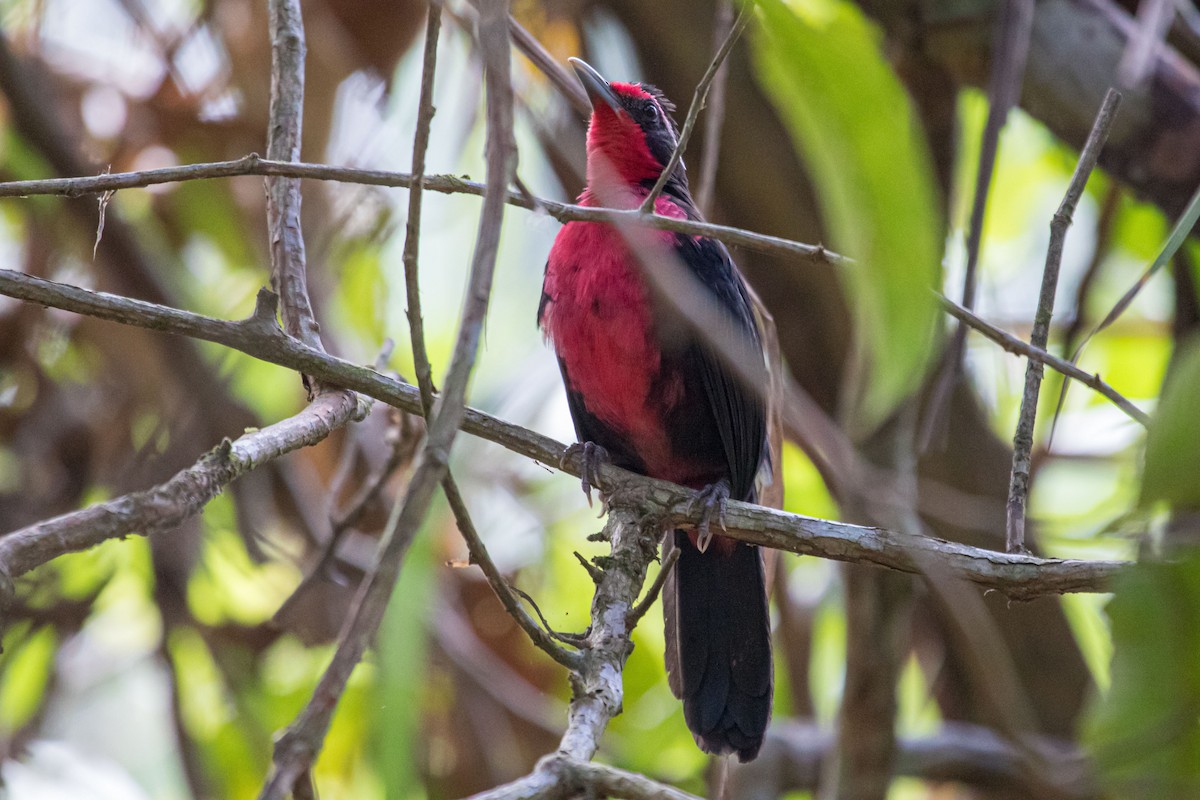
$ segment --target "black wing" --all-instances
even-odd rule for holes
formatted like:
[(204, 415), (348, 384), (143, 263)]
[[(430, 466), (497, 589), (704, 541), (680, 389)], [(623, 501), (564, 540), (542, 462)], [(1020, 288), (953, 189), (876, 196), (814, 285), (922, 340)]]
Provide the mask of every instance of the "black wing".
[[(699, 337), (689, 337), (691, 341), (684, 355), (700, 376), (722, 443), (730, 473), (731, 496), (740, 500), (753, 500), (755, 478), (766, 453), (766, 422), (765, 403), (761, 394), (729, 370), (724, 359)], [(681, 235), (676, 237), (675, 251), (699, 283), (709, 291), (719, 310), (724, 313), (735, 328), (746, 336), (756, 354), (761, 354), (761, 337), (743, 280), (724, 245), (714, 239)], [(767, 386), (767, 374), (761, 356), (754, 363), (746, 365), (754, 372), (761, 372), (761, 378), (753, 383), (759, 387)]]

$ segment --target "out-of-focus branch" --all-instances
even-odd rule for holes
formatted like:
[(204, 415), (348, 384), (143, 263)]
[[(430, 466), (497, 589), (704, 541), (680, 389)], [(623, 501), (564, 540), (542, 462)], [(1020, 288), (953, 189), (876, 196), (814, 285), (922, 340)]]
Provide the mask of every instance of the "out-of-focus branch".
[[(1072, 216), (1114, 122), (1122, 95), (1111, 89), (1106, 96), (1082, 152), (1064, 198), (1050, 224), (1050, 238), (1041, 288), (1029, 344), (1040, 349), (1046, 349), (1066, 234), (1072, 222)], [(1044, 367), (1042, 361), (1027, 360), (1024, 390), (1013, 443), (1014, 450), (1007, 509), (1006, 546), (1009, 552), (1024, 552), (1026, 504), (1028, 492), (1035, 419)]]
[[(335, 393), (321, 396), (295, 416), (219, 445), (190, 467), (157, 486), (38, 523), (0, 538), (0, 576), (7, 582), (61, 555), (87, 549), (110, 539), (136, 534), (147, 535), (170, 530), (198, 512), (227, 485), (252, 469), (296, 449), (317, 443), (362, 412), (354, 394)], [(262, 323), (273, 326), (274, 305), (262, 307)]]
[[(836, 750), (831, 751), (818, 797), (822, 800), (884, 800), (890, 789), (896, 745), (897, 692), (902, 667), (911, 647), (913, 582), (908, 577), (851, 564), (842, 570), (846, 623), (846, 668), (842, 700), (838, 713)], [(843, 506), (852, 519), (883, 524), (918, 539), (926, 531), (917, 511), (917, 405), (912, 399), (901, 408), (887, 427), (879, 432), (864, 457), (887, 471), (890, 493), (900, 501), (889, 507), (876, 509), (862, 496), (847, 499)]]
[[(423, 413), (428, 419), (432, 414), (435, 398), (431, 367), (425, 340), (419, 282), (419, 246), (425, 161), (434, 109), (433, 91), (442, 8), (436, 1), (429, 8), (423, 59), (423, 70), (413, 150), (412, 170), (413, 182), (410, 192), (403, 257), (410, 336)], [(476, 529), (466, 504), (451, 473), (447, 471), (442, 481), (443, 490), (470, 553), (472, 563), (479, 565), (504, 608), (530, 637), (534, 644), (564, 666), (573, 667), (577, 662), (575, 654), (564, 649), (526, 612), (490, 557)], [(511, 31), (521, 27), (510, 17)]]
[[(978, 264), (982, 241), (984, 218), (999, 146), (1000, 133), (1006, 123), (1010, 111), (1019, 101), (1031, 35), (1034, 6), (1033, 0), (1005, 0), (995, 23), (993, 46), (994, 55), (988, 86), (988, 112), (982, 136), (966, 245), (967, 255), (961, 303), (965, 309), (975, 310)], [(943, 417), (952, 393), (962, 376), (967, 326), (960, 321), (948, 346), (937, 381), (932, 392), (920, 444), (924, 450), (945, 427)]]
[(422, 452), (403, 500), (397, 504), (380, 545), (375, 567), (360, 586), (350, 615), (340, 635), (335, 654), (306, 707), (276, 742), (272, 772), (260, 796), (264, 800), (281, 800), (308, 773), (323, 744), (334, 710), (355, 667), (378, 630), (406, 553), (429, 508), (435, 488), (447, 473), (449, 454), (464, 417), (467, 385), (474, 365), (489, 299), (505, 204), (505, 193), (515, 171), (516, 155), (512, 132), (512, 99), (506, 0), (483, 0), (480, 9), (480, 42), (484, 54), (487, 109), (487, 183), (460, 326), (442, 397), (437, 400)]
[(752, 6), (747, 5), (741, 12), (725, 40), (715, 53), (705, 73), (696, 87), (689, 110), (679, 133), (679, 138), (670, 158), (654, 184), (642, 202), (640, 209), (641, 213), (649, 213), (654, 209), (657, 198), (680, 163), (700, 114), (704, 107), (709, 90), (718, 72), (736, 41), (749, 22)]
[[(718, 68), (710, 89), (709, 108), (705, 120), (705, 138), (695, 190), (696, 205), (704, 216), (711, 216), (720, 150), (721, 133), (724, 123), (725, 113), (728, 65), (723, 62)], [(714, 47), (719, 48), (732, 29), (734, 18), (733, 0), (718, 0), (714, 21)]]
[[(737, 502), (729, 502), (726, 535), (739, 540), (796, 553), (844, 561), (873, 564), (916, 574), (922, 571), (912, 554), (915, 550), (978, 585), (997, 590), (1014, 599), (1029, 599), (1051, 593), (1108, 591), (1112, 578), (1128, 566), (1128, 562), (1045, 559), (1021, 554), (1006, 554), (927, 537), (800, 516)], [(6, 270), (0, 270), (0, 294), (91, 316), (210, 341), (353, 390), (415, 414), (422, 413), (418, 388), (314, 349), (284, 335), (275, 325), (258, 325), (253, 318), (237, 322), (220, 320), (140, 301), (90, 291)], [(463, 430), (544, 464), (562, 465), (565, 471), (578, 477), (580, 465), (576, 457), (563, 462), (567, 447), (553, 439), (470, 408), (461, 420)], [(681, 527), (698, 524), (700, 512), (688, 512), (694, 491), (605, 465), (600, 469), (601, 489), (608, 491), (639, 487), (646, 512), (668, 513), (667, 523)]]
[[(104, 174), (86, 177), (0, 182), (0, 197), (47, 195), (76, 196), (190, 180), (223, 178), (249, 175), (278, 176), (410, 189), (414, 176), (405, 173), (304, 163), (291, 163), (267, 159), (251, 154), (238, 159), (132, 172)], [(849, 264), (849, 260), (823, 247), (722, 225), (642, 213), (635, 209), (623, 210), (579, 206), (525, 195), (515, 191), (506, 194), (505, 202), (526, 209), (541, 209), (558, 221), (637, 222), (648, 227), (691, 235), (707, 236), (732, 245), (745, 247), (785, 258), (819, 264)], [(450, 175), (426, 175), (421, 182), (426, 190), (449, 194), (485, 195), (486, 185)]]
[[(981, 789), (1006, 790), (1013, 796), (1038, 797), (1047, 800), (1099, 800), (1101, 796), (1085, 755), (1071, 742), (1031, 736), (1022, 749), (989, 728), (958, 722), (944, 722), (936, 732), (926, 737), (899, 737), (893, 773), (935, 782), (954, 782)], [(730, 796), (745, 800), (772, 800), (790, 791), (817, 789), (821, 766), (832, 744), (833, 735), (812, 725), (788, 721), (771, 726), (758, 759), (731, 770)], [(1050, 768), (1043, 773), (1054, 779), (1053, 787), (1033, 778), (1037, 773), (1027, 755), (1033, 749)]]

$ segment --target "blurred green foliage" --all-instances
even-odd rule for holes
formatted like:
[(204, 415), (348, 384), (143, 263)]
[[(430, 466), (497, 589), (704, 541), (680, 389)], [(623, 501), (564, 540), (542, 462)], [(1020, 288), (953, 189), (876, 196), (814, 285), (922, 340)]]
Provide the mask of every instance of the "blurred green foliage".
[(1173, 372), (1165, 386), (1147, 438), (1141, 497), (1142, 504), (1161, 502), (1181, 511), (1200, 511), (1200, 415), (1197, 411), (1197, 399), (1200, 395), (1200, 343), (1193, 339), (1182, 347), (1177, 354)]
[(1107, 609), (1115, 647), (1111, 688), (1095, 706), (1084, 728), (1085, 741), (1094, 755), (1104, 783), (1113, 796), (1131, 800), (1200, 797), (1200, 554), (1193, 552), (1171, 563), (1143, 563), (1121, 576)]
[[(178, 688), (181, 722), (218, 797), (254, 797), (268, 768), (272, 738), (306, 703), (333, 650), (285, 633), (256, 648), (224, 634), (259, 632), (301, 578), (296, 531), (265, 529), (272, 550), (260, 565), (245, 551), (230, 497), (209, 504), (197, 540), (182, 548), (193, 564), (184, 590), (190, 624), (163, 631), (148, 544), (135, 539), (58, 560), (23, 587), (31, 607), (98, 595), (80, 630), (62, 637), (49, 627), (22, 623), (6, 632), (0, 668), (0, 729), (10, 735), (44, 711), (65, 739), (102, 726), (110, 758), (170, 799), (185, 795), (169, 708), (169, 675)], [(909, 101), (880, 50), (879, 36), (850, 3), (833, 0), (763, 2), (752, 44), (758, 69), (814, 176), (834, 247), (858, 259), (842, 270), (862, 336), (865, 387), (856, 423), (864, 430), (882, 418), (921, 380), (939, 328), (930, 290), (941, 288), (943, 239), (948, 241), (946, 287), (955, 283), (986, 101), (979, 91), (962, 93), (962, 142), (944, 238), (933, 179)], [(443, 508), (436, 509), (410, 553), (378, 641), (342, 699), (315, 775), (325, 796), (408, 800), (431, 795), (426, 780), (455, 764), (483, 762), (481, 754), (445, 746), (450, 724), (468, 715), (469, 689), (448, 664), (436, 637), (440, 617), (477, 570), (446, 567), (463, 550)], [(1148, 566), (1127, 577), (1106, 609), (1100, 596), (1067, 598), (1068, 617), (1101, 691), (1086, 734), (1119, 797), (1179, 797), (1198, 776), (1200, 559)], [(484, 538), (515, 582), (534, 596), (556, 630), (578, 631), (586, 625), (591, 583), (573, 556), (604, 553), (584, 537), (601, 527), (572, 481), (466, 437), (457, 444), (453, 462)], [(1092, 558), (1131, 556), (1137, 545), (1113, 527), (1137, 505), (1141, 432), (1089, 391), (1072, 392), (1055, 445), (1039, 471), (1032, 506), (1049, 553)], [(399, 262), (404, 192), (371, 192), (349, 198), (333, 186), (305, 184), (305, 196), (382, 209), (372, 224), (356, 227), (334, 212), (307, 231), (327, 336), (340, 356), (373, 362), (388, 335), (398, 340), (390, 366), (411, 376)], [(247, 315), (266, 276), (264, 239), (243, 217), (232, 182), (208, 181), (171, 186), (164, 194), (126, 192), (113, 201), (166, 254), (164, 272), (187, 308), (231, 319)], [(472, 404), (565, 440), (571, 436), (554, 367), (532, 324), (546, 251), (558, 226), (543, 217), (510, 208)], [(1074, 165), (1074, 156), (1038, 123), (1016, 112), (1004, 134), (985, 232), (980, 295), (987, 312), (1019, 334), (1031, 315), (1049, 219)], [(664, 679), (662, 617), (651, 612), (638, 628), (625, 676), (625, 707), (606, 737), (601, 759), (703, 792), (706, 759), (695, 747)], [(1200, 392), (1200, 347), (1179, 354), (1146, 447), (1142, 501), (1192, 507), (1200, 491), (1197, 423), (1190, 399)], [(453, 339), (479, 200), (436, 196), (427, 201), (422, 262), (423, 303), (436, 376), (444, 369)], [(1092, 342), (1082, 364), (1151, 409), (1171, 356), (1168, 288), (1160, 275), (1121, 321)], [(835, 566), (819, 560), (787, 558), (774, 591), (812, 614), (812, 651), (805, 664), (817, 720), (832, 723), (842, 691), (846, 630)], [(466, 33), (447, 33), (431, 168), (481, 175), (481, 128), (471, 83), (476, 78)], [(1161, 249), (1167, 226), (1158, 211), (1123, 196), (1111, 230), (1113, 243), (1085, 312), (1098, 320)], [(295, 374), (213, 346), (201, 345), (235, 395), (266, 423), (293, 413), (305, 400)], [(69, 243), (86, 255), (92, 243), (65, 223), (62, 203), (51, 197), (0, 202), (0, 238), (20, 252), (30, 234), (63, 242), (58, 277), (88, 276)], [(968, 367), (995, 432), (1009, 438), (1025, 364), (973, 338)], [(380, 118), (351, 117), (348, 127), (378, 126), (382, 146), (354, 158), (393, 167), (406, 160), (419, 58), (401, 60)], [(49, 379), (78, 387), (105, 377), (97, 348), (54, 317), (34, 348)], [(560, 714), (571, 693), (564, 674), (521, 639), (503, 639), (489, 622), (480, 638)], [(836, 519), (838, 511), (811, 462), (791, 443), (783, 451), (786, 509)], [(926, 732), (940, 720), (927, 672), (910, 658), (900, 684), (900, 733)], [(1086, 262), (1106, 177), (1097, 174), (1079, 210), (1069, 242), (1061, 296), (1068, 299)], [(156, 452), (180, 425), (169, 414), (139, 405), (130, 418), (110, 423), (121, 441)], [(564, 198), (530, 122), (519, 121), (522, 177), (540, 195)], [(48, 167), (6, 126), (0, 146), (10, 178), (42, 177)], [(312, 461), (291, 457), (300, 496), (328, 482), (328, 449)], [(166, 752), (153, 779), (140, 761), (134, 729), (148, 729)], [(20, 405), (37, 396), (28, 376), (0, 373), (0, 396)], [(0, 445), (0, 483), (19, 484), (30, 472)], [(781, 681), (775, 698), (778, 719), (800, 702)], [(898, 781), (892, 799), (926, 797), (924, 786)], [(112, 484), (99, 482), (81, 494), (86, 503), (112, 495)], [(32, 4), (6, 0), (2, 13), (28, 16)], [(103, 698), (116, 698), (118, 714), (94, 712)], [(307, 511), (322, 523), (323, 495)]]
[(857, 261), (839, 268), (852, 302), (858, 339), (850, 386), (857, 407), (848, 422), (860, 436), (870, 432), (919, 386), (935, 350), (938, 314), (933, 292), (940, 287), (943, 230), (928, 150), (908, 94), (879, 49), (879, 34), (850, 3), (821, 2), (788, 6), (777, 0), (759, 3), (762, 23), (755, 38), (756, 64), (813, 177), (834, 248)]

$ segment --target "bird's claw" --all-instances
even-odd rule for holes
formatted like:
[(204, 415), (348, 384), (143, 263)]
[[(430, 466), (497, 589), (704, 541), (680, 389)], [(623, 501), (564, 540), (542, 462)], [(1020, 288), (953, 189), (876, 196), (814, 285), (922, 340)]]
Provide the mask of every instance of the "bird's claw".
[(591, 441), (575, 443), (568, 446), (560, 463), (560, 467), (564, 467), (567, 461), (576, 455), (580, 455), (580, 471), (581, 487), (588, 501), (589, 507), (593, 506), (592, 491), (594, 487), (599, 491), (602, 505), (602, 512), (607, 509), (606, 497), (599, 487), (600, 469), (602, 465), (611, 464), (611, 457), (605, 448)]
[(726, 523), (727, 506), (730, 495), (730, 488), (727, 482), (723, 480), (705, 487), (698, 492), (688, 506), (689, 514), (695, 513), (701, 507), (702, 513), (697, 529), (696, 545), (700, 552), (705, 552), (710, 544), (713, 536), (711, 526), (714, 516), (722, 531), (727, 530)]

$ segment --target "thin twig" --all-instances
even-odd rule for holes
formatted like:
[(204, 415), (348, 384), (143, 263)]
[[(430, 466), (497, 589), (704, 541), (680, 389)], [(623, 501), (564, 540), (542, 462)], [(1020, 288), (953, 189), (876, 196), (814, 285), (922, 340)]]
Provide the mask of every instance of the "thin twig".
[(434, 388), (432, 374), (425, 341), (419, 284), (419, 248), (425, 165), (432, 121), (435, 111), (433, 97), (442, 9), (441, 2), (434, 2), (428, 7), (426, 32), (423, 56), (423, 67), (412, 160), (412, 184), (410, 188), (405, 239), (402, 258), (404, 270), (408, 320), (415, 373), (421, 394), (424, 415), (430, 419), (433, 406)]
[[(725, 117), (727, 78), (729, 67), (727, 63), (722, 63), (718, 69), (711, 88), (707, 114), (705, 118), (705, 135), (695, 195), (696, 205), (705, 217), (711, 216), (720, 152), (721, 135)], [(731, 31), (734, 20), (733, 0), (717, 0), (714, 24), (714, 47), (719, 47)]]
[(1169, 263), (1185, 242), (1200, 219), (1200, 187), (1198, 187), (1175, 223), (1163, 247), (1151, 264), (1131, 287), (1127, 290), (1099, 323), (1089, 331), (1070, 356), (1071, 363), (1077, 363), (1084, 350), (1093, 338), (1113, 324), (1132, 304), (1140, 292), (1158, 272)]
[[(1050, 225), (1051, 232), (1042, 284), (1031, 336), (1031, 345), (1042, 350), (1046, 349), (1066, 234), (1072, 221), (1072, 216), (1109, 133), (1122, 96), (1111, 88), (1106, 95), (1081, 154), (1065, 196)], [(1034, 428), (1040, 386), (1043, 375), (1043, 362), (1030, 359), (1027, 364), (1025, 386), (1014, 441), (1014, 451), (1007, 508), (1006, 547), (1009, 552), (1024, 552), (1026, 506)]]
[(639, 208), (640, 213), (649, 214), (654, 210), (656, 201), (673, 173), (679, 165), (700, 113), (703, 108), (710, 87), (725, 59), (749, 21), (751, 14), (752, 5), (748, 4), (741, 11), (737, 20), (723, 44), (717, 51), (697, 86), (685, 121), (680, 131), (677, 144), (667, 164)]
[[(78, 196), (192, 180), (225, 178), (248, 175), (277, 176), (397, 188), (411, 188), (414, 178), (408, 173), (304, 163), (291, 163), (264, 159), (254, 153), (238, 159), (130, 172), (79, 177), (0, 182), (0, 197), (21, 197), (43, 195)], [(647, 227), (692, 235), (706, 236), (731, 245), (744, 247), (768, 254), (816, 264), (849, 265), (851, 260), (819, 245), (811, 245), (729, 226), (643, 213), (635, 209), (617, 209), (586, 207), (536, 197), (533, 202), (514, 190), (504, 197), (509, 204), (531, 210), (539, 208), (560, 222), (578, 221), (603, 222), (635, 221)], [(449, 194), (485, 195), (485, 185), (455, 175), (426, 175), (422, 183), (426, 190)]]
[[(946, 563), (947, 568), (984, 587), (995, 589), (1017, 600), (1057, 593), (1107, 591), (1113, 576), (1128, 566), (1128, 562), (1059, 560), (1001, 553), (926, 537), (915, 538), (891, 531), (805, 517), (731, 501), (727, 513), (725, 535), (739, 540), (796, 553), (844, 561), (868, 563), (912, 573), (919, 572), (909, 552), (914, 547)], [(253, 317), (243, 321), (220, 320), (133, 299), (91, 291), (0, 268), (0, 294), (93, 317), (210, 341), (358, 392), (414, 414), (422, 413), (419, 389), (365, 367), (312, 349), (285, 335), (273, 324), (259, 325)], [(548, 437), (469, 408), (460, 422), (465, 432), (497, 443), (516, 453), (543, 464), (560, 465), (568, 473), (579, 477), (579, 459), (564, 460), (567, 446)], [(664, 524), (679, 527), (698, 524), (700, 511), (690, 514), (688, 508), (696, 492), (662, 481), (638, 476), (607, 464), (600, 467), (601, 486), (606, 492), (635, 487), (644, 495), (644, 513), (667, 514)], [(54, 557), (50, 555), (25, 569)]]
[[(543, 617), (544, 628), (528, 614), (520, 604), (512, 587), (507, 583), (492, 559), (474, 525), (456, 485), (453, 481), (444, 481), (443, 490), (454, 514), (460, 531), (471, 555), (471, 562), (478, 565), (506, 611), (525, 632), (536, 646), (560, 664), (570, 669), (576, 669), (579, 665), (579, 654), (563, 649), (556, 641)], [(541, 617), (540, 609), (530, 600), (531, 605)]]
[(484, 57), (488, 128), (486, 148), (487, 184), (459, 330), (443, 393), (429, 426), (426, 441), (402, 503), (398, 503), (381, 542), (375, 568), (360, 587), (333, 658), (314, 691), (309, 703), (276, 743), (272, 773), (259, 797), (263, 800), (280, 800), (291, 790), (297, 778), (310, 767), (321, 748), (335, 708), (354, 669), (379, 627), (407, 550), (426, 515), (435, 489), (446, 473), (450, 451), (464, 417), (467, 385), (474, 365), (489, 299), (505, 204), (504, 196), (515, 170), (516, 155), (512, 135), (512, 96), (506, 1), (484, 0), (480, 5), (480, 42)]
[[(575, 770), (589, 768), (585, 765), (597, 752), (600, 740), (610, 720), (621, 712), (623, 695), (622, 670), (631, 650), (629, 617), (644, 581), (648, 565), (657, 553), (658, 527), (652, 521), (643, 529), (640, 515), (628, 508), (615, 508), (610, 511), (604, 530), (612, 544), (611, 556), (597, 583), (591, 607), (592, 626), (589, 632), (579, 667), (572, 675), (573, 696), (568, 711), (568, 724), (556, 752), (540, 762), (532, 773), (517, 781), (475, 795), (473, 800), (506, 800), (520, 798), (565, 798), (587, 789), (595, 779), (581, 782)], [(644, 779), (652, 794), (624, 794), (616, 790), (603, 790), (602, 795), (634, 797), (687, 797), (677, 791)]]
[(1138, 4), (1136, 29), (1127, 44), (1117, 67), (1118, 82), (1122, 89), (1130, 90), (1138, 88), (1152, 72), (1159, 51), (1174, 18), (1177, 4), (1174, 0), (1141, 0)]
[(664, 559), (653, 582), (642, 599), (631, 611), (627, 623), (630, 629), (634, 628), (656, 601), (664, 586), (667, 578), (670, 574), (681, 554), (681, 550), (674, 547)]
[[(299, 181), (294, 179), (268, 178), (266, 182), (268, 223), (272, 269), (270, 283), (279, 296), (284, 331), (316, 349), (323, 349), (307, 289), (305, 249), (300, 220), (301, 197)], [(267, 151), (268, 159), (286, 162), (300, 161), (304, 90), (304, 65), (306, 50), (300, 0), (268, 0), (272, 46), (272, 62)]]
[(541, 43), (511, 15), (509, 21), (513, 43), (554, 85), (580, 116), (587, 118), (591, 113), (591, 105), (581, 85)]
[[(433, 92), (441, 14), (441, 3), (430, 5), (423, 60), (423, 72), (413, 152), (412, 173), (414, 179), (410, 193), (403, 259), (412, 351), (423, 411), (427, 418), (433, 413), (435, 390), (424, 332), (419, 283), (419, 247), (422, 201), (422, 186), (431, 122), (434, 113)], [(565, 650), (554, 641), (553, 637), (525, 612), (520, 603), (492, 560), (472, 520), (467, 506), (451, 473), (448, 469), (442, 481), (442, 488), (470, 554), (472, 563), (478, 564), (505, 609), (536, 645), (564, 667), (576, 668), (579, 655)], [(521, 28), (510, 16), (509, 25), (514, 30)]]
[(1008, 352), (1028, 358), (1032, 362), (1037, 362), (1050, 367), (1063, 375), (1087, 386), (1110, 401), (1131, 418), (1147, 428), (1150, 420), (1148, 415), (1095, 374), (1086, 372), (1072, 363), (1050, 353), (996, 327), (944, 296), (938, 295), (939, 301), (947, 312), (999, 345)]
[[(330, 535), (324, 543), (314, 564), (288, 596), (278, 607), (273, 615), (273, 619), (278, 622), (285, 620), (299, 601), (316, 582), (330, 576), (337, 580), (342, 579), (335, 567), (338, 560), (338, 547), (348, 531), (357, 524), (372, 502), (376, 500), (393, 475), (401, 466), (410, 464), (415, 456), (419, 436), (410, 434), (402, 421), (396, 429), (385, 463), (370, 475), (346, 507), (342, 511), (330, 510)], [(405, 421), (411, 419), (401, 411), (393, 410), (395, 414), (404, 416)]]

